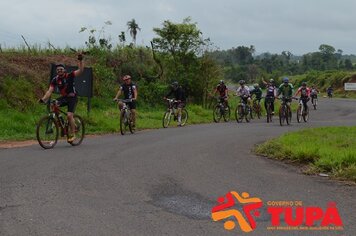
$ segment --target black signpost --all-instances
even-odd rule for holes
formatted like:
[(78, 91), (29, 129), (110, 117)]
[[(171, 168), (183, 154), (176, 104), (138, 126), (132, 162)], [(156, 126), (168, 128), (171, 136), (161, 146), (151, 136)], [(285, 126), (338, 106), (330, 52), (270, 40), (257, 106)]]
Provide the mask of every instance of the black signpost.
[[(81, 97), (87, 97), (88, 99), (87, 108), (87, 112), (89, 115), (91, 108), (91, 99), (93, 95), (93, 77), (92, 68), (89, 68), (85, 67), (83, 73), (78, 77), (74, 78), (75, 84), (75, 88), (77, 92), (77, 95)], [(55, 64), (51, 64), (51, 71), (50, 82), (56, 75), (56, 69)], [(74, 71), (78, 69), (78, 67), (72, 66), (65, 66), (66, 71), (69, 72)], [(54, 92), (58, 94), (59, 92), (58, 87), (57, 89), (56, 87)]]

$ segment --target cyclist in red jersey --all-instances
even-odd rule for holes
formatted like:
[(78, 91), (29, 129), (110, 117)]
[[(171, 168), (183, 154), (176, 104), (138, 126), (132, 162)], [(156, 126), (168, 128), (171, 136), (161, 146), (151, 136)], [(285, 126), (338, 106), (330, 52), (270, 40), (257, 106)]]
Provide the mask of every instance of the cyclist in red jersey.
[(298, 89), (294, 96), (295, 98), (299, 93), (301, 94), (300, 99), (302, 100), (303, 104), (305, 110), (307, 110), (308, 106), (307, 107), (307, 103), (310, 99), (310, 92), (311, 92), (309, 88), (307, 86), (306, 82), (302, 82), (302, 86)]
[(68, 107), (67, 118), (70, 125), (68, 140), (69, 143), (74, 141), (75, 137), (74, 133), (75, 129), (74, 113), (78, 99), (76, 89), (75, 91), (74, 79), (82, 74), (84, 70), (83, 55), (79, 53), (77, 57), (78, 61), (78, 69), (69, 73), (66, 72), (64, 64), (56, 64), (56, 71), (57, 75), (51, 80), (49, 88), (43, 97), (39, 101), (44, 104), (50, 97), (57, 86), (59, 90), (61, 95), (57, 100), (59, 105)]
[(228, 89), (223, 80), (220, 80), (219, 84), (215, 87), (214, 92), (214, 96), (217, 93), (219, 93), (219, 100), (224, 101), (224, 106), (228, 107)]

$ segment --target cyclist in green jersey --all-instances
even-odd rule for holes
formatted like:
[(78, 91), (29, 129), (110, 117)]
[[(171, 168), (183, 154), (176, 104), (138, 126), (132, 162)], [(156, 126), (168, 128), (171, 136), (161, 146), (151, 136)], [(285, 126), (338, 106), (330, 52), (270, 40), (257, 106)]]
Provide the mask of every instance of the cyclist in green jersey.
[(253, 103), (258, 102), (259, 105), (262, 97), (262, 90), (259, 85), (260, 84), (255, 83), (257, 84), (254, 84), (254, 89), (250, 91), (251, 96), (254, 95), (255, 95), (255, 98), (253, 99)]
[(279, 86), (278, 91), (278, 92), (277, 96), (281, 95), (289, 102), (291, 102), (293, 93), (293, 86), (290, 82), (289, 84), (289, 78), (285, 77), (284, 79), (283, 77), (283, 83)]

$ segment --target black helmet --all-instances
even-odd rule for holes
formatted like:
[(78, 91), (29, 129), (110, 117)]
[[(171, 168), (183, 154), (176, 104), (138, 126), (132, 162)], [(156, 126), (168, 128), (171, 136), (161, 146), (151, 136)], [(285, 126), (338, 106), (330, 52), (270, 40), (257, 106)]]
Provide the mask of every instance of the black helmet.
[(177, 89), (179, 84), (178, 81), (175, 81), (171, 83), (171, 87), (174, 89)]
[(283, 83), (289, 83), (289, 78), (288, 77), (284, 77), (283, 79)]
[(306, 82), (302, 82), (302, 86), (306, 86), (307, 85)]
[(244, 80), (240, 80), (239, 83), (240, 85), (244, 85), (245, 83), (245, 81)]

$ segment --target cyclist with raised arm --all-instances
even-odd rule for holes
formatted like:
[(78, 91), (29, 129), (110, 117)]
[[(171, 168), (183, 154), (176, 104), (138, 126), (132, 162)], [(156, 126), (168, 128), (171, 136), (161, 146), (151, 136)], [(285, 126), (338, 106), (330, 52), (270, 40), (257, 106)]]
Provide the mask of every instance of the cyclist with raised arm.
[(263, 79), (263, 81), (266, 86), (266, 95), (264, 103), (264, 106), (267, 112), (267, 103), (269, 102), (271, 105), (271, 112), (273, 116), (274, 114), (274, 103), (275, 99), (277, 96), (277, 90), (274, 84), (274, 80), (272, 79), (270, 79), (269, 82), (265, 82)]
[(308, 107), (307, 103), (310, 99), (310, 90), (307, 86), (306, 82), (302, 82), (302, 86), (298, 89), (294, 96), (295, 98), (300, 92), (300, 100), (302, 100), (304, 108), (304, 111), (307, 111)]
[(178, 112), (177, 116), (178, 122), (178, 126), (182, 126), (181, 123), (182, 113), (182, 109), (185, 107), (186, 103), (186, 98), (184, 89), (181, 87), (177, 81), (175, 81), (171, 84), (171, 88), (169, 92), (164, 98), (165, 99), (173, 95), (175, 100), (176, 100), (177, 112)]
[[(132, 101), (126, 103), (131, 112), (132, 126), (134, 130), (136, 126), (136, 102), (138, 94), (136, 85), (131, 81), (131, 76), (129, 75), (124, 75), (122, 79), (124, 82), (120, 87), (114, 99), (112, 100), (117, 101), (119, 96), (123, 93), (124, 95), (124, 99), (131, 99)], [(120, 112), (124, 104), (123, 103), (123, 102), (119, 101), (119, 106)]]
[(223, 80), (220, 80), (219, 84), (218, 84), (214, 90), (213, 96), (215, 96), (216, 93), (219, 93), (219, 99), (220, 101), (224, 101), (224, 106), (227, 107), (228, 105), (228, 89)]
[(68, 134), (67, 142), (72, 143), (75, 139), (75, 127), (74, 114), (75, 110), (78, 100), (77, 96), (77, 92), (75, 88), (75, 78), (81, 75), (84, 70), (83, 56), (81, 53), (77, 55), (78, 63), (78, 69), (69, 73), (65, 69), (65, 64), (55, 64), (56, 70), (56, 76), (51, 80), (49, 88), (43, 97), (38, 101), (45, 104), (52, 94), (56, 87), (58, 88), (61, 95), (57, 100), (59, 106), (67, 106), (67, 119), (70, 125), (69, 124), (70, 129), (68, 130), (69, 136)]

